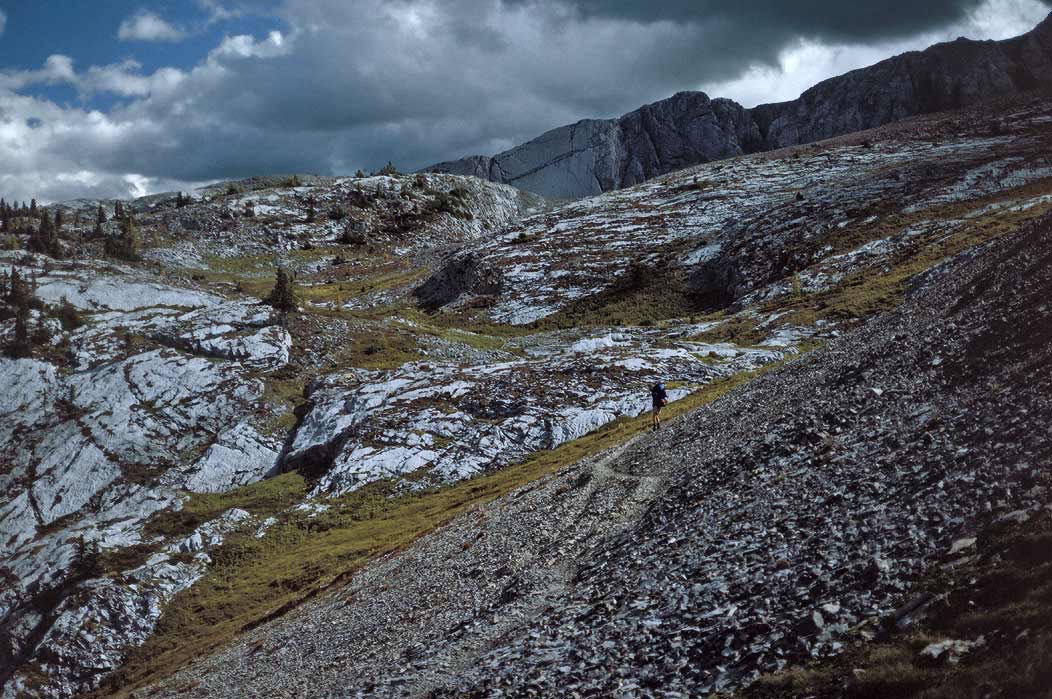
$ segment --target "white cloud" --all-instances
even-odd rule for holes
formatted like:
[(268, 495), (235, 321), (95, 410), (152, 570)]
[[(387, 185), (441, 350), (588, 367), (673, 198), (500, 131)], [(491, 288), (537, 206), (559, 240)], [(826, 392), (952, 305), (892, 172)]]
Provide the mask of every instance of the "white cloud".
[(291, 45), (280, 31), (270, 31), (266, 39), (259, 41), (249, 35), (241, 35), (224, 37), (219, 46), (210, 53), (209, 58), (213, 60), (226, 57), (237, 58), (272, 58), (288, 54), (291, 50)]
[(118, 36), (119, 40), (158, 41), (179, 41), (186, 37), (185, 32), (166, 21), (157, 14), (147, 11), (142, 11), (122, 21), (118, 30)]
[(0, 71), (0, 89), (13, 90), (18, 90), (30, 85), (39, 84), (46, 84), (51, 85), (72, 82), (76, 80), (72, 58), (59, 54), (54, 54), (47, 58), (42, 68), (36, 70)]
[(196, 0), (196, 4), (208, 15), (206, 22), (209, 26), (220, 22), (224, 22), (239, 18), (244, 15), (244, 11), (238, 8), (232, 8), (223, 3), (218, 0)]
[(67, 84), (72, 86), (85, 98), (97, 93), (110, 93), (125, 97), (145, 97), (167, 93), (175, 89), (187, 75), (175, 68), (162, 68), (149, 75), (141, 74), (141, 64), (129, 58), (120, 63), (103, 66), (93, 66), (83, 73), (76, 72), (71, 58), (60, 54), (48, 56), (42, 68), (28, 71), (0, 71), (0, 89), (16, 91), (28, 86), (38, 84), (52, 85)]
[(7, 16), (4, 10), (0, 8), (0, 34), (2, 34), (6, 28), (7, 20)]

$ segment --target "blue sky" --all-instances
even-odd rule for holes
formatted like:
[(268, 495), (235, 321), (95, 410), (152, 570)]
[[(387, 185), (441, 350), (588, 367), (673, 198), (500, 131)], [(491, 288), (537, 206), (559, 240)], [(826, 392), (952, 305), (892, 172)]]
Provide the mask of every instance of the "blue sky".
[(815, 82), (896, 54), (961, 36), (999, 40), (1027, 31), (1050, 12), (1052, 0), (796, 0), (412, 0), (0, 0), (0, 197), (49, 201), (81, 197), (129, 197), (259, 174), (300, 173), (338, 174), (375, 169), (390, 160), (405, 171), (473, 153), (491, 154), (578, 119), (613, 117), (681, 90), (702, 90), (750, 105), (793, 98)]
[[(144, 2), (137, 0), (0, 0), (0, 9), (6, 16), (6, 26), (0, 42), (0, 68), (30, 70), (42, 65), (49, 56), (56, 54), (72, 57), (76, 68), (135, 61), (146, 74), (170, 66), (188, 69), (197, 63), (228, 34), (264, 35), (275, 29), (288, 30), (276, 12), (279, 6), (277, 1), (253, 0), (252, 4), (226, 7), (218, 3), (171, 0)], [(75, 88), (68, 84), (30, 86), (23, 92), (61, 103), (78, 103), (93, 108), (107, 109), (120, 99), (111, 93), (95, 93), (82, 101)], [(121, 25), (144, 15), (156, 17), (180, 33), (179, 40), (119, 38)]]

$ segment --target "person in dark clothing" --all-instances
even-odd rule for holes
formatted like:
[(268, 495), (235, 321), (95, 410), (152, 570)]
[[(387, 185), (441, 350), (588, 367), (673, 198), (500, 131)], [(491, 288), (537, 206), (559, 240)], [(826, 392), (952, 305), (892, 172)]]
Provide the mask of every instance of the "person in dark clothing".
[(652, 430), (660, 429), (660, 411), (668, 402), (668, 396), (663, 383), (659, 382), (652, 386), (651, 390), (652, 406)]

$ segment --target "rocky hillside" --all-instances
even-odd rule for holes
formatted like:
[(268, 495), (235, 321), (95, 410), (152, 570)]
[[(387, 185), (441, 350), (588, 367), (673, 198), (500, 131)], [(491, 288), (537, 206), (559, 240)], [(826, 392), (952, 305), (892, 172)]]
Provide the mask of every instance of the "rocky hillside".
[[(970, 565), (989, 528), (1042, 532), (1049, 528), (1050, 393), (1049, 294), (1052, 290), (1052, 174), (983, 176), (1022, 157), (997, 150), (1018, 137), (1030, 153), (1046, 153), (1050, 102), (1009, 109), (1020, 131), (1000, 142), (975, 133), (987, 123), (974, 113), (917, 122), (865, 135), (881, 141), (889, 175), (899, 173), (919, 198), (882, 196), (880, 239), (868, 214), (818, 242), (826, 257), (852, 267), (792, 275), (799, 284), (775, 282), (739, 298), (740, 312), (726, 312), (697, 338), (748, 337), (765, 346), (792, 329), (824, 338), (824, 346), (729, 391), (707, 393), (705, 405), (655, 434), (639, 435), (559, 464), (548, 476), (459, 516), (403, 551), (374, 562), (302, 607), (245, 632), (241, 639), (145, 691), (163, 697), (308, 696), (692, 696), (735, 691), (767, 674), (830, 658), (881, 639), (940, 609), (955, 569)], [(774, 189), (767, 215), (783, 246), (823, 230), (814, 208)], [(1009, 657), (1048, 629), (1041, 613), (982, 622), (997, 658)], [(589, 202), (595, 212), (662, 191), (680, 207), (683, 188), (727, 165), (714, 164)], [(848, 677), (830, 696), (958, 696), (928, 684), (890, 692), (879, 668)], [(769, 171), (809, 162), (789, 152), (741, 161)], [(842, 149), (863, 146), (834, 141), (813, 149), (815, 174)], [(868, 185), (846, 179), (841, 193), (866, 213)], [(974, 628), (981, 598), (969, 597), (960, 626)], [(988, 643), (974, 633), (951, 643), (963, 653)], [(780, 207), (795, 207), (788, 228), (778, 226)], [(490, 243), (517, 251), (517, 234)], [(610, 311), (626, 299), (596, 293)], [(555, 222), (540, 235), (569, 240)], [(583, 229), (573, 240), (585, 246), (595, 229)], [(559, 210), (576, 222), (582, 203)], [(576, 251), (559, 256), (565, 266), (586, 255)], [(644, 286), (634, 302), (660, 293)], [(543, 277), (559, 278), (554, 264)], [(837, 250), (839, 237), (853, 249)]]
[(626, 187), (690, 165), (766, 150), (802, 144), (872, 128), (913, 116), (955, 109), (1049, 85), (1052, 74), (1052, 16), (1028, 34), (1001, 42), (982, 42), (963, 39), (904, 54), (817, 84), (796, 100), (747, 109), (728, 99), (712, 99), (700, 92), (682, 93), (611, 120), (586, 120), (550, 131), (537, 138), (493, 157), (475, 156), (432, 166), (426, 170), (474, 176), (555, 198), (578, 198)]
[[(294, 696), (698, 696), (736, 689), (766, 673), (839, 654), (849, 645), (887, 637), (889, 626), (905, 628), (936, 607), (939, 577), (919, 596), (913, 590), (933, 569), (951, 571), (975, 560), (976, 536), (991, 525), (1048, 531), (1050, 474), (1043, 465), (1052, 455), (1048, 295), (1052, 290), (1052, 215), (998, 241), (963, 253), (920, 278), (906, 303), (784, 368), (764, 376), (662, 431), (585, 461), (457, 519), (401, 554), (378, 562), (330, 595), (245, 635), (242, 640), (146, 692), (153, 697)], [(851, 677), (848, 696), (950, 696), (929, 685), (884, 693), (880, 678)], [(1032, 614), (1027, 627), (1009, 619), (996, 633), (1017, 642), (1048, 627)], [(955, 642), (963, 653), (985, 644), (974, 637)]]
[[(93, 230), (101, 202), (70, 202), (50, 207), (71, 223), (61, 234), (59, 259), (13, 249), (0, 254), (4, 301), (11, 304), (11, 275), (17, 274), (33, 295), (28, 320), (34, 347), (27, 358), (0, 358), (2, 431), (0, 435), (0, 571), (0, 679), (6, 695), (69, 696), (121, 662), (128, 648), (148, 638), (169, 599), (198, 580), (208, 566), (205, 551), (248, 514), (233, 510), (178, 537), (151, 537), (149, 523), (157, 513), (181, 508), (182, 493), (224, 493), (279, 472), (302, 374), (317, 375), (317, 362), (332, 358), (293, 350), (294, 339), (314, 331), (293, 321), (291, 333), (259, 299), (271, 287), (276, 263), (312, 284), (302, 292), (306, 315), (342, 305), (368, 306), (404, 279), (436, 249), (482, 237), (540, 202), (511, 188), (438, 176), (245, 181), (195, 193), (188, 203), (173, 194), (123, 203), (126, 220), (134, 220), (146, 243), (135, 261), (108, 259), (103, 250), (123, 224), (111, 218)], [(326, 316), (328, 336), (362, 356), (364, 340), (383, 336), (368, 319), (354, 325)], [(10, 349), (17, 336), (14, 307), (4, 305), (0, 342)], [(9, 245), (27, 245), (37, 221), (21, 221)]]
[[(261, 178), (128, 202), (70, 202), (48, 207), (65, 221), (42, 254), (43, 217), (18, 213), (0, 257), (0, 374), (11, 389), (0, 395), (0, 696), (306, 696), (478, 692), (610, 692), (612, 677), (627, 691), (677, 671), (685, 693), (740, 684), (785, 663), (837, 654), (858, 624), (886, 610), (939, 556), (983, 520), (1039, 503), (1045, 431), (1043, 310), (1045, 218), (1052, 209), (1052, 98), (1037, 95), (907, 122), (823, 143), (707, 164), (559, 207), (505, 185), (444, 174), (355, 178)], [(667, 383), (678, 425), (646, 438), (649, 384)], [(291, 282), (291, 308), (266, 306), (279, 268)]]

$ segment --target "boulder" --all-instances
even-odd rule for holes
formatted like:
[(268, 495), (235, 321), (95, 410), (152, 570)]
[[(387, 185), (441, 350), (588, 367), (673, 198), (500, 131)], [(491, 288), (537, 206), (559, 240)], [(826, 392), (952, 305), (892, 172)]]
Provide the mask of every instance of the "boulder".
[(735, 260), (727, 255), (720, 255), (697, 265), (687, 273), (686, 291), (700, 307), (706, 310), (716, 310), (727, 306), (734, 302), (744, 289), (744, 278)]
[(434, 309), (447, 305), (466, 293), (486, 296), (499, 293), (503, 286), (503, 279), (499, 270), (486, 264), (473, 251), (454, 257), (423, 283), (413, 290), (413, 294), (424, 308)]

